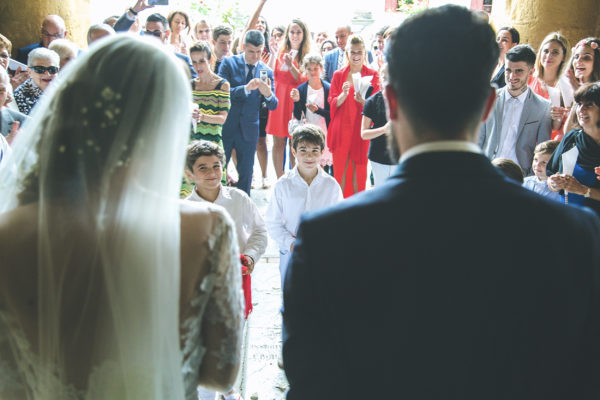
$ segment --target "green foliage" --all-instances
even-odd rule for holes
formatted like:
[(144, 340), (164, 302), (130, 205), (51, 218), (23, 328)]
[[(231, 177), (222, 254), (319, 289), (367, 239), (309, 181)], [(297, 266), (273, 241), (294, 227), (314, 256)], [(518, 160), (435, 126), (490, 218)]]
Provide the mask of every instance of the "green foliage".
[(234, 29), (242, 27), (245, 25), (247, 17), (240, 14), (239, 10), (240, 8), (239, 1), (235, 0), (192, 0), (190, 7), (192, 10), (203, 16), (213, 24), (218, 24), (223, 23), (232, 26)]
[(424, 0), (398, 0), (398, 4), (397, 11), (406, 14), (411, 15), (423, 11), (427, 7)]

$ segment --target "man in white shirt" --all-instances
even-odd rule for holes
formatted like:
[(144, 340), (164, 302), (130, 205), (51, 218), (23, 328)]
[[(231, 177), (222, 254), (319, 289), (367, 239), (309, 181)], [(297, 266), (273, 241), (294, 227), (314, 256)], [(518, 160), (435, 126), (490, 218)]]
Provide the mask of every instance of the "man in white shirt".
[(535, 94), (527, 85), (528, 80), (533, 74), (536, 55), (532, 48), (527, 45), (518, 45), (507, 51), (505, 77), (507, 85), (498, 91), (498, 99), (492, 113), (480, 130), (479, 143), (485, 153), (490, 159), (499, 158), (507, 158), (519, 164), (526, 176), (533, 174), (531, 167), (535, 145), (550, 139), (551, 125), (550, 102)]
[[(497, 94), (488, 81), (499, 54), (493, 30), (487, 22), (462, 6), (450, 5), (428, 9), (405, 20), (393, 33), (386, 51), (389, 83), (384, 87), (393, 137), (403, 157), (395, 173), (383, 184), (321, 211), (306, 213), (302, 218), (284, 282), (283, 341), (283, 362), (289, 384), (287, 400), (373, 399), (466, 400), (497, 399), (555, 400), (600, 398), (600, 279), (600, 219), (591, 211), (566, 206), (540, 196), (506, 180), (474, 142), (482, 120), (490, 113)], [(551, 232), (560, 237), (560, 245), (549, 245), (548, 236), (536, 232)]]

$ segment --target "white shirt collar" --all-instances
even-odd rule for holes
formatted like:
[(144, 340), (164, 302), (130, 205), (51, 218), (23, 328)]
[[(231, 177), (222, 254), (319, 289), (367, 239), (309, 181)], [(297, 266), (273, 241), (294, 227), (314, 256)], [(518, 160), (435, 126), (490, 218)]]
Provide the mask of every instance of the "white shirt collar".
[(412, 157), (421, 153), (453, 151), (458, 152), (468, 152), (480, 154), (482, 153), (481, 148), (475, 143), (467, 141), (460, 141), (436, 141), (424, 143), (415, 146), (403, 153), (400, 159), (401, 163)]
[[(304, 179), (300, 174), (296, 164), (289, 172), (290, 176), (303, 182), (308, 185)], [(320, 166), (316, 175), (311, 183), (311, 185), (322, 178), (322, 174), (326, 174), (323, 169)]]
[[(201, 197), (198, 193), (196, 189), (196, 186), (194, 186), (192, 192), (188, 198), (188, 199), (198, 201), (208, 202), (208, 201)], [(220, 187), (219, 193), (216, 199), (215, 198), (215, 203), (217, 203), (220, 198), (226, 197), (230, 198), (230, 194), (224, 190), (223, 191), (224, 187)]]
[(508, 88), (506, 91), (505, 102), (512, 98), (514, 98), (521, 104), (523, 104), (525, 101), (527, 96), (530, 89), (528, 87), (523, 93), (516, 97), (513, 97), (508, 90)]

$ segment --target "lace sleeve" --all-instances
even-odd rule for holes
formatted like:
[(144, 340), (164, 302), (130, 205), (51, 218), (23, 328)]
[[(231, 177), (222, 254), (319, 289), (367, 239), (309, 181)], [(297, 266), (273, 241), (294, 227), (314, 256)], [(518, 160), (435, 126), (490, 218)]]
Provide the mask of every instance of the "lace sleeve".
[(216, 267), (214, 285), (206, 309), (206, 319), (208, 323), (204, 328), (211, 331), (207, 333), (206, 338), (213, 336), (210, 332), (222, 331), (222, 335), (217, 336), (217, 342), (211, 345), (207, 343), (207, 353), (218, 359), (216, 366), (219, 370), (229, 365), (238, 364), (241, 350), (243, 311), (241, 275), (241, 266), (233, 222), (227, 215), (223, 214), (223, 220), (218, 238), (214, 245), (212, 257), (214, 258)]

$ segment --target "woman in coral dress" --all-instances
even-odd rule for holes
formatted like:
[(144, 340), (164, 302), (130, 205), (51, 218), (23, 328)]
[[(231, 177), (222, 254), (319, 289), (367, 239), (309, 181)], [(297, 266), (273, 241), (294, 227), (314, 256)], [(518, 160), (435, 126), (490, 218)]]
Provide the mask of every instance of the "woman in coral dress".
[[(379, 77), (378, 72), (365, 66), (367, 59), (367, 54), (364, 42), (359, 36), (354, 35), (349, 38), (345, 56), (346, 66), (334, 73), (329, 93), (329, 98), (331, 118), (327, 139), (327, 144), (333, 155), (334, 176), (340, 185), (345, 198), (364, 190), (366, 185), (369, 141), (361, 140), (361, 129), (362, 111), (366, 98), (380, 90)], [(361, 77), (372, 76), (371, 85), (364, 98), (354, 88), (352, 75), (359, 72)]]
[(288, 26), (284, 35), (285, 41), (281, 43), (274, 70), (275, 94), (279, 101), (278, 107), (270, 112), (266, 129), (267, 133), (273, 135), (273, 146), (272, 153), (275, 170), (278, 178), (283, 175), (284, 165), (284, 156), (286, 141), (289, 136), (288, 129), (288, 123), (292, 117), (294, 104), (290, 96), (292, 90), (308, 79), (299, 69), (304, 56), (310, 52), (310, 32), (305, 23), (298, 19), (294, 19)]

